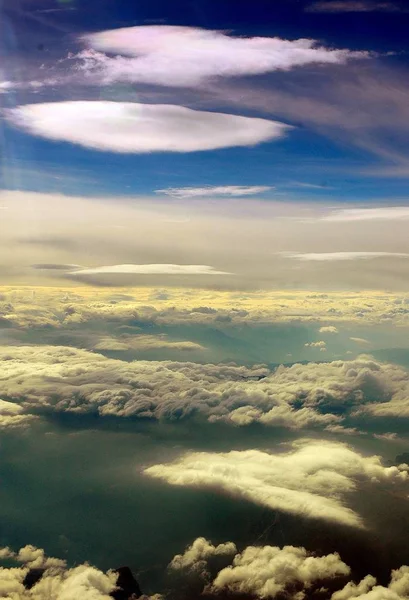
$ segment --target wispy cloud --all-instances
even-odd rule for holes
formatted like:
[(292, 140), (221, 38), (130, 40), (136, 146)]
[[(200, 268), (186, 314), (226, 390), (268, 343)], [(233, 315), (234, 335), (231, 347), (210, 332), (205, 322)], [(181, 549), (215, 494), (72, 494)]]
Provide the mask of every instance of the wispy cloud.
[(53, 140), (66, 141), (98, 150), (122, 153), (175, 152), (189, 152), (237, 146), (252, 146), (265, 141), (283, 137), (290, 127), (282, 123), (265, 119), (245, 117), (228, 114), (193, 110), (182, 106), (98, 101), (66, 101), (68, 102), (43, 103), (23, 105), (6, 112), (6, 118), (13, 124), (29, 133)]
[(375, 220), (392, 220), (409, 219), (409, 207), (405, 206), (387, 206), (389, 207), (369, 208), (341, 209), (329, 213), (323, 216), (322, 220), (333, 222), (339, 222)]
[(170, 188), (155, 190), (156, 193), (181, 198), (206, 197), (228, 196), (237, 197), (260, 194), (273, 189), (271, 186), (207, 186), (203, 187), (194, 187)]
[(366, 339), (358, 337), (351, 337), (349, 338), (352, 342), (353, 341), (356, 343), (366, 345), (370, 344), (370, 342)]
[(409, 253), (379, 252), (373, 252), (347, 251), (345, 252), (332, 252), (310, 253), (297, 253), (285, 252), (279, 253), (284, 257), (301, 261), (315, 261), (319, 262), (336, 261), (367, 260), (385, 257), (402, 258), (409, 258)]
[(392, 2), (379, 2), (368, 0), (327, 0), (315, 2), (306, 7), (307, 12), (327, 13), (378, 12), (399, 12), (402, 10), (400, 6)]
[[(280, 70), (286, 70), (311, 64), (335, 64), (344, 63), (350, 59), (368, 58), (368, 53), (351, 51), (347, 49), (332, 49), (319, 45), (315, 40), (309, 39), (286, 40), (278, 38), (264, 37), (249, 38), (227, 35), (223, 32), (190, 27), (170, 26), (140, 26), (104, 31), (83, 36), (81, 40), (87, 44), (89, 48), (68, 58), (74, 60), (74, 70), (83, 72), (89, 76), (95, 75), (100, 83), (119, 81), (138, 82), (162, 85), (188, 87), (199, 85), (212, 78), (242, 76), (260, 74)], [(108, 56), (104, 52), (115, 53), (115, 57)]]

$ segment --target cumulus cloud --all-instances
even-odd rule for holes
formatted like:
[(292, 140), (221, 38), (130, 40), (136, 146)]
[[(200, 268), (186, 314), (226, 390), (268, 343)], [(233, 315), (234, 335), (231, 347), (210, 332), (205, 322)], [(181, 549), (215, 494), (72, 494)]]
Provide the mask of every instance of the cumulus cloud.
[(288, 252), (280, 253), (285, 257), (302, 261), (317, 261), (321, 262), (332, 261), (340, 261), (363, 260), (373, 259), (385, 257), (405, 258), (409, 258), (409, 253), (381, 252), (372, 252), (350, 251), (345, 252), (332, 252), (310, 253), (294, 253)]
[(231, 542), (223, 543), (216, 546), (205, 538), (201, 537), (195, 540), (185, 551), (183, 554), (175, 555), (169, 565), (170, 570), (179, 570), (186, 569), (198, 571), (202, 571), (205, 569), (207, 560), (212, 557), (219, 556), (228, 556), (236, 554), (237, 550), (236, 545)]
[(270, 508), (309, 518), (321, 519), (355, 527), (363, 527), (362, 518), (345, 504), (345, 499), (354, 491), (359, 489), (360, 482), (389, 484), (389, 486), (402, 485), (408, 480), (407, 466), (395, 467), (384, 467), (378, 456), (365, 457), (343, 444), (324, 442), (307, 441), (294, 445), (290, 452), (279, 454), (270, 454), (256, 450), (234, 451), (227, 453), (188, 453), (172, 463), (155, 465), (145, 469), (144, 473), (149, 476), (163, 480), (172, 485), (218, 489), (226, 493)]
[(330, 325), (328, 326), (323, 326), (319, 328), (319, 332), (322, 333), (327, 333), (334, 334), (339, 333), (337, 327)]
[(194, 187), (170, 188), (154, 190), (157, 193), (179, 198), (214, 197), (222, 196), (237, 197), (259, 194), (274, 189), (270, 186), (216, 186)]
[(246, 593), (262, 598), (275, 597), (293, 587), (293, 593), (288, 595), (299, 600), (305, 597), (305, 591), (316, 581), (349, 575), (351, 569), (341, 559), (337, 553), (321, 556), (310, 555), (304, 547), (285, 546), (282, 548), (270, 546), (259, 547), (249, 546), (242, 553), (235, 556), (233, 565), (220, 571), (214, 580), (211, 588), (215, 593), (223, 590), (242, 594)]
[(20, 427), (24, 427), (32, 423), (36, 418), (34, 415), (25, 414), (23, 408), (18, 404), (0, 399), (0, 430), (4, 429)]
[[(16, 553), (8, 548), (0, 548), (0, 560), (13, 560), (18, 563), (22, 563), (22, 567), (0, 567), (0, 596), (14, 600), (72, 600), (80, 598), (84, 600), (110, 600), (112, 591), (116, 590), (117, 573), (112, 571), (105, 573), (87, 564), (80, 565), (74, 568), (67, 568), (65, 561), (60, 559), (46, 557), (44, 550), (28, 545)], [(45, 570), (37, 582), (29, 590), (25, 586), (25, 579), (31, 569), (40, 569)]]
[(402, 408), (401, 416), (408, 416), (409, 376), (403, 368), (395, 365), (379, 363), (370, 357), (362, 356), (350, 361), (336, 361), (325, 363), (294, 364), (271, 370), (262, 364), (249, 367), (227, 364), (200, 364), (192, 362), (160, 361), (125, 361), (111, 359), (96, 353), (69, 347), (45, 346), (0, 346), (0, 393), (7, 402), (18, 403), (27, 415), (37, 415), (42, 411), (63, 411), (106, 416), (150, 418), (171, 420), (189, 418), (206, 419), (210, 422), (222, 421), (240, 426), (258, 423), (268, 426), (296, 429), (324, 427), (331, 431), (331, 427), (343, 424), (344, 419), (365, 413), (380, 414), (384, 411), (395, 413)]
[(368, 575), (357, 584), (353, 582), (349, 582), (343, 589), (333, 593), (331, 600), (348, 600), (352, 598), (357, 598), (360, 600), (402, 600), (408, 597), (409, 593), (409, 567), (405, 565), (397, 569), (392, 570), (390, 583), (387, 587), (378, 585), (375, 577)]
[[(311, 39), (286, 40), (278, 38), (264, 37), (238, 37), (221, 32), (191, 27), (171, 26), (162, 26), (139, 26), (98, 32), (87, 35), (80, 38), (89, 47), (80, 53), (69, 57), (74, 63), (74, 70), (84, 74), (89, 80), (105, 84), (117, 81), (135, 82), (171, 86), (191, 87), (200, 85), (211, 79), (219, 77), (233, 77), (260, 74), (280, 70), (287, 70), (312, 64), (342, 64), (351, 59), (368, 58), (368, 53), (326, 48)], [(115, 53), (114, 57), (107, 56), (104, 52)]]
[(336, 592), (332, 594), (331, 600), (347, 600), (358, 597), (365, 594), (371, 590), (376, 584), (376, 578), (371, 575), (368, 575), (357, 584), (352, 581), (348, 582), (343, 589)]
[[(377, 579), (369, 574), (357, 583), (353, 578), (342, 587), (346, 579), (352, 576), (351, 568), (343, 561), (337, 552), (321, 555), (307, 550), (303, 547), (291, 546), (280, 547), (267, 545), (263, 546), (251, 545), (238, 552), (234, 543), (230, 542), (216, 546), (204, 538), (197, 538), (183, 555), (176, 555), (176, 569), (182, 571), (184, 566), (187, 577), (192, 569), (206, 576), (202, 592), (207, 596), (224, 594), (247, 594), (260, 599), (279, 597), (297, 600), (325, 593), (325, 597), (329, 597), (333, 600), (403, 600), (409, 596), (409, 567), (404, 565), (391, 571), (390, 584), (383, 586), (377, 584)], [(230, 563), (227, 567), (213, 569), (209, 562), (215, 554), (216, 548), (229, 548), (229, 553), (225, 555)], [(183, 566), (179, 565), (179, 561), (187, 556), (187, 564)], [(331, 594), (328, 588), (332, 589), (341, 588)], [(205, 571), (208, 566), (210, 572)]]
[(377, 292), (308, 294), (295, 291), (248, 291), (244, 293), (231, 292), (224, 290), (213, 291), (175, 287), (159, 288), (146, 286), (127, 288), (127, 292), (116, 293), (104, 287), (47, 287), (27, 286), (24, 293), (17, 287), (2, 287), (3, 298), (0, 302), (0, 315), (2, 322), (21, 329), (49, 327), (61, 330), (80, 324), (95, 322), (101, 328), (115, 324), (128, 324), (135, 319), (147, 325), (175, 325), (179, 324), (210, 325), (227, 323), (252, 325), (302, 321), (307, 323), (339, 328), (343, 323), (409, 325), (409, 299), (407, 294)]
[(222, 113), (193, 110), (182, 106), (101, 101), (66, 101), (60, 102), (22, 105), (5, 112), (9, 122), (33, 135), (53, 140), (68, 142), (97, 150), (124, 153), (179, 152), (190, 152), (238, 146), (251, 146), (284, 136), (290, 126), (270, 120), (246, 117)]
[(323, 352), (326, 351), (326, 342), (322, 340), (319, 341), (307, 343), (304, 344), (305, 347), (316, 348)]
[(305, 8), (307, 12), (326, 13), (335, 13), (384, 12), (398, 12), (402, 9), (398, 5), (392, 2), (381, 2), (369, 0), (326, 0), (313, 3)]
[[(374, 399), (387, 398), (394, 388), (389, 373), (393, 374), (393, 366), (384, 366), (366, 357), (347, 362), (297, 364), (271, 371), (264, 366), (245, 367), (233, 365), (198, 364), (190, 362), (152, 361), (125, 361), (109, 359), (95, 353), (67, 347), (47, 346), (0, 346), (0, 360), (2, 367), (0, 378), (0, 392), (4, 397), (20, 404), (27, 413), (48, 410), (161, 419), (177, 419), (198, 416), (213, 421), (223, 420), (237, 425), (247, 425), (255, 422), (294, 429), (341, 424), (344, 413)], [(401, 377), (406, 376), (396, 367)]]

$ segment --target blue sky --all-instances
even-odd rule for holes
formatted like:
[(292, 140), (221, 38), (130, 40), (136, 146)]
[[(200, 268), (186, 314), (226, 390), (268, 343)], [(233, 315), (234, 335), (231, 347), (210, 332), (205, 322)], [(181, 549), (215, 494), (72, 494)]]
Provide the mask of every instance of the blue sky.
[[(0, 273), (3, 283), (71, 280), (100, 285), (180, 284), (221, 288), (372, 289), (406, 290), (408, 271), (407, 222), (409, 215), (407, 196), (409, 135), (407, 31), (409, 13), (404, 2), (370, 0), (274, 1), (237, 2), (233, 12), (230, 2), (137, 2), (96, 3), (77, 0), (8, 0), (2, 2), (0, 94), (1, 109), (0, 224), (5, 257)], [(55, 265), (47, 270), (32, 269), (32, 265)]]
[[(112, 195), (155, 194), (155, 190), (169, 187), (239, 185), (273, 187), (262, 197), (291, 200), (332, 200), (393, 203), (404, 203), (409, 175), (406, 115), (406, 34), (409, 17), (402, 3), (348, 2), (328, 3), (323, 9), (320, 3), (277, 1), (237, 2), (232, 12), (230, 2), (158, 2), (118, 3), (64, 2), (49, 1), (3, 2), (4, 17), (1, 50), (4, 57), (1, 80), (15, 84), (2, 90), (2, 107), (14, 109), (26, 104), (82, 100), (173, 104), (201, 110), (276, 120), (294, 127), (281, 138), (249, 146), (183, 153), (165, 152), (117, 154), (31, 135), (2, 120), (3, 157), (0, 184), (3, 188), (52, 192), (58, 190), (70, 195)], [(368, 51), (368, 58), (349, 58), (342, 64), (313, 63), (261, 74), (223, 77), (214, 75), (205, 81), (181, 87), (150, 84), (145, 81), (91, 81), (88, 76), (72, 78), (70, 61), (57, 62), (81, 50), (84, 45), (80, 38), (83, 34), (119, 28), (150, 25), (165, 27), (175, 25), (227, 32), (227, 36), (258, 36), (296, 40), (302, 38), (314, 39), (325, 48)], [(32, 81), (43, 84), (30, 88)]]

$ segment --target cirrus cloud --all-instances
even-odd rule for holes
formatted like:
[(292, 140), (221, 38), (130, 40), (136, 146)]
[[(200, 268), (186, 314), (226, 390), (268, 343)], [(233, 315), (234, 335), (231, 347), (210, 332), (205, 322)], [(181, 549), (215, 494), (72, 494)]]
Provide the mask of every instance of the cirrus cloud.
[(23, 105), (7, 110), (5, 114), (10, 123), (33, 135), (52, 140), (68, 142), (97, 150), (121, 153), (178, 152), (191, 152), (238, 146), (253, 146), (262, 142), (283, 137), (290, 127), (282, 123), (264, 119), (246, 117), (222, 113), (194, 110), (182, 106), (161, 104), (152, 105), (148, 104), (104, 101), (64, 101), (58, 102)]
[(155, 190), (155, 192), (178, 198), (211, 197), (224, 196), (238, 197), (259, 194), (274, 189), (270, 186), (235, 186), (216, 186), (194, 187), (171, 188)]
[(354, 251), (347, 251), (345, 252), (332, 252), (310, 253), (300, 253), (282, 252), (281, 254), (287, 258), (294, 259), (301, 261), (315, 261), (319, 262), (334, 261), (366, 260), (386, 257), (399, 258), (409, 258), (409, 253), (383, 252), (376, 252)]

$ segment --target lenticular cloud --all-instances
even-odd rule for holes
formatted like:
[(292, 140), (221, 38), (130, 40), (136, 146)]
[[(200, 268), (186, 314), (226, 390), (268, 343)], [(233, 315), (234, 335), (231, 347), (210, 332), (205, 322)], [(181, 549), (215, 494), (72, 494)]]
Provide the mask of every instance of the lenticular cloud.
[[(223, 32), (190, 27), (158, 25), (122, 28), (90, 34), (82, 37), (82, 41), (86, 43), (87, 49), (69, 59), (75, 60), (75, 71), (84, 73), (90, 78), (95, 77), (102, 84), (118, 81), (187, 87), (192, 87), (202, 84), (211, 78), (254, 75), (280, 70), (284, 71), (312, 64), (340, 64), (352, 59), (369, 57), (367, 52), (354, 52), (347, 49), (331, 49), (320, 45), (313, 39), (287, 40), (275, 37), (243, 37), (227, 35)], [(114, 53), (116, 56), (108, 56), (105, 52)]]
[(177, 152), (190, 152), (238, 146), (253, 146), (259, 143), (282, 137), (290, 127), (282, 123), (264, 119), (246, 117), (222, 113), (193, 110), (182, 106), (100, 101), (68, 101), (66, 102), (44, 103), (25, 105), (7, 111), (6, 116), (11, 123), (31, 134), (57, 141), (64, 141), (99, 150), (124, 153)]

